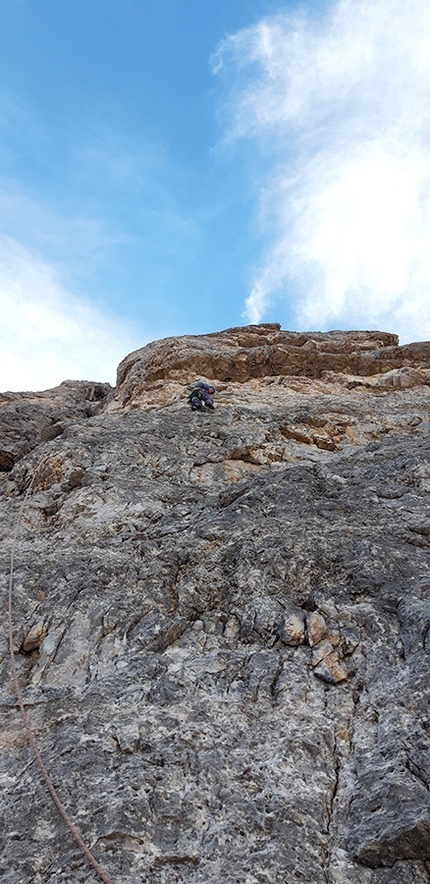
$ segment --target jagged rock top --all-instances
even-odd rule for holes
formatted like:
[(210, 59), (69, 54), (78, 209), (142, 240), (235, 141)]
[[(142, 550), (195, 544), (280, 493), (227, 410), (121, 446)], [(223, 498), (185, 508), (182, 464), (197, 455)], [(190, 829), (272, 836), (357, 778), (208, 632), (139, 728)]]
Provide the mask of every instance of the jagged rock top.
[[(118, 366), (115, 407), (141, 407), (149, 403), (166, 404), (177, 389), (196, 377), (209, 379), (218, 386), (243, 384), (253, 379), (280, 377), (297, 377), (330, 380), (328, 373), (361, 377), (372, 377), (403, 368), (423, 368), (430, 366), (430, 342), (414, 343), (399, 347), (397, 335), (378, 331), (291, 332), (281, 330), (280, 324), (275, 323), (232, 328), (218, 333), (196, 336), (173, 337), (154, 342), (128, 355)], [(147, 395), (156, 390), (165, 391), (158, 396)]]
[(126, 382), (147, 382), (170, 378), (182, 380), (189, 376), (189, 372), (213, 376), (219, 380), (243, 382), (253, 377), (290, 374), (320, 377), (321, 371), (328, 369), (341, 371), (347, 366), (350, 370), (367, 365), (366, 358), (372, 360), (373, 373), (378, 370), (379, 363), (394, 359), (393, 367), (398, 364), (398, 359), (407, 354), (397, 354), (398, 335), (376, 331), (362, 331), (298, 332), (282, 331), (278, 323), (272, 323), (232, 328), (208, 335), (173, 337), (154, 342), (128, 355), (118, 366), (117, 387), (123, 387)]

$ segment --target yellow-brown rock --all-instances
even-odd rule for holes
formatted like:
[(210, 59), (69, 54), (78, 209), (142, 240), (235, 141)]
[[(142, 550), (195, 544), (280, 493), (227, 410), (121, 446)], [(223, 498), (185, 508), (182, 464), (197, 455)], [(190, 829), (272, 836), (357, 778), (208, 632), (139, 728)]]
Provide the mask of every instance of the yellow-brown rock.
[(327, 632), (327, 627), (325, 618), (319, 612), (314, 612), (307, 615), (306, 621), (307, 633), (309, 643), (312, 647), (321, 641), (325, 636)]

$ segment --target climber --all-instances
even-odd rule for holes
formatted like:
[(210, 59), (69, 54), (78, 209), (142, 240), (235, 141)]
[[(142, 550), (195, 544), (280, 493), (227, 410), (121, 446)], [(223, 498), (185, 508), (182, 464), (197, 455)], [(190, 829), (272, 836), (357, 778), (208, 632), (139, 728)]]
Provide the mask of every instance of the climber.
[(192, 410), (203, 410), (205, 406), (213, 410), (214, 410), (214, 406), (212, 397), (216, 392), (216, 388), (212, 385), (200, 381), (188, 386), (191, 391), (187, 401), (190, 405)]

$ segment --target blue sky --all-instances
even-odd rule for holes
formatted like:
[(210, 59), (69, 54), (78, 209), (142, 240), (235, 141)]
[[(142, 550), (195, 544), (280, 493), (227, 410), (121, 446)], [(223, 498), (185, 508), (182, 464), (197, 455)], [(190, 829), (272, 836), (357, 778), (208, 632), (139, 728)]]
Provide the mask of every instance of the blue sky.
[(278, 321), (286, 328), (380, 328), (400, 332), (403, 341), (430, 336), (430, 252), (429, 67), (430, 10), (425, 0), (306, 0), (302, 4), (247, 0), (0, 0), (0, 389), (43, 389), (71, 377), (114, 381), (116, 365), (130, 350), (167, 335), (208, 332), (252, 321)]

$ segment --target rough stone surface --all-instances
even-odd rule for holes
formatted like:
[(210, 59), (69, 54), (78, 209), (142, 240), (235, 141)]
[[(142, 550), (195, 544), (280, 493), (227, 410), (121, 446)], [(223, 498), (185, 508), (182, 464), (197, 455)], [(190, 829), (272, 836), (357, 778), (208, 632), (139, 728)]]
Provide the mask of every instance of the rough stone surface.
[[(15, 559), (13, 631), (18, 670), (27, 709), (44, 760), (66, 808), (114, 884), (186, 882), (190, 884), (420, 884), (430, 881), (430, 342), (399, 347), (395, 336), (377, 332), (292, 333), (265, 325), (157, 342), (128, 356), (119, 367), (117, 387), (70, 381), (47, 393), (6, 394), (0, 398), (0, 546), (5, 598), (14, 524), (35, 466), (45, 456), (25, 508)], [(0, 877), (3, 884), (74, 884), (96, 881), (53, 806), (28, 747), (16, 705), (7, 650), (7, 622), (3, 616), (0, 631), (2, 727), (0, 731)], [(215, 412), (192, 413), (186, 404), (186, 384), (200, 377), (218, 387)]]
[(99, 402), (105, 399), (112, 390), (109, 384), (87, 382), (65, 381), (58, 388), (38, 393), (8, 393), (0, 394), (0, 472), (9, 472), (20, 458), (31, 450), (40, 442), (50, 441), (63, 434), (69, 423), (79, 417), (89, 417), (97, 413)]

